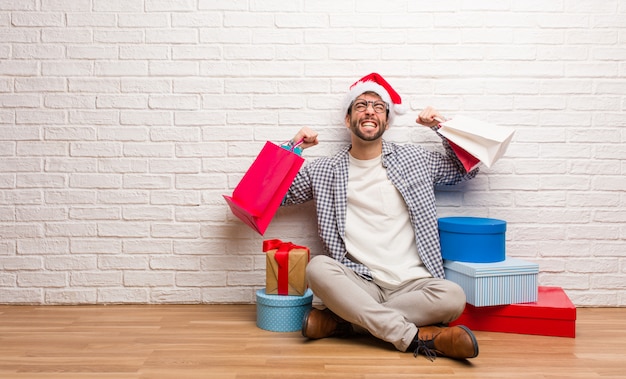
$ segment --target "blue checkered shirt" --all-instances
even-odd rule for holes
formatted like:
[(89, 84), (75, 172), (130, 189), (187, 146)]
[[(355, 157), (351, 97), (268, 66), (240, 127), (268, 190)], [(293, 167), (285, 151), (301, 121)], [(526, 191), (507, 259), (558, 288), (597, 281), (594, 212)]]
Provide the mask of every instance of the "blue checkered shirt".
[[(444, 278), (443, 261), (441, 255), (437, 221), (435, 191), (435, 185), (452, 185), (474, 177), (479, 169), (467, 173), (449, 146), (446, 139), (442, 137), (446, 154), (429, 151), (419, 146), (407, 144), (403, 145), (383, 141), (382, 156), (382, 164), (386, 168), (388, 177), (405, 200), (415, 234), (415, 240), (422, 261), (433, 277)], [(331, 157), (319, 158), (307, 164), (300, 170), (283, 201), (283, 205), (299, 204), (311, 200), (315, 201), (318, 220), (318, 232), (323, 244), (324, 253), (347, 266), (366, 279), (371, 280), (373, 276), (367, 267), (348, 258), (344, 241), (347, 206), (347, 193), (350, 144)]]

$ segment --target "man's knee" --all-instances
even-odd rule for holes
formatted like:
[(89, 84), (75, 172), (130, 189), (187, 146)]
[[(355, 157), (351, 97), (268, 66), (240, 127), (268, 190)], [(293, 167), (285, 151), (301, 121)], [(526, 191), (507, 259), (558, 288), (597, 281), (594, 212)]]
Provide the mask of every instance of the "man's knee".
[(458, 318), (464, 310), (466, 303), (466, 296), (464, 290), (457, 284), (451, 281), (447, 281), (448, 286), (447, 293), (448, 294), (447, 299), (448, 311), (452, 320)]
[(312, 258), (307, 265), (306, 270), (306, 276), (309, 283), (318, 281), (321, 275), (328, 275), (330, 267), (335, 261), (331, 258), (325, 255), (319, 255)]

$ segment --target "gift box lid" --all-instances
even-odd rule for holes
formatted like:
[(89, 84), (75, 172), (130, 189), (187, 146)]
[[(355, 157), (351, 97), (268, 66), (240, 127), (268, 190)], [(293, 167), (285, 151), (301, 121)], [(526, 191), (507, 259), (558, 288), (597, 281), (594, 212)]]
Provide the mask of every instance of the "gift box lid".
[(444, 260), (444, 268), (469, 276), (477, 278), (482, 277), (487, 277), (508, 275), (531, 274), (538, 274), (539, 267), (538, 264), (514, 258), (507, 257), (504, 261), (489, 263), (477, 263), (463, 262), (448, 260)]
[(520, 317), (550, 319), (576, 320), (576, 308), (562, 288), (560, 287), (538, 286), (538, 297), (537, 302), (515, 304), (498, 306), (478, 307), (474, 307), (469, 304), (467, 306), (474, 315), (505, 317)]
[(470, 234), (495, 234), (504, 233), (506, 230), (506, 222), (498, 219), (474, 217), (443, 217), (438, 219), (438, 226), (441, 231)]
[(289, 295), (284, 295), (266, 294), (264, 288), (256, 291), (257, 299), (257, 304), (268, 306), (281, 307), (289, 307), (305, 305), (311, 304), (313, 295), (313, 292), (308, 288), (303, 296)]

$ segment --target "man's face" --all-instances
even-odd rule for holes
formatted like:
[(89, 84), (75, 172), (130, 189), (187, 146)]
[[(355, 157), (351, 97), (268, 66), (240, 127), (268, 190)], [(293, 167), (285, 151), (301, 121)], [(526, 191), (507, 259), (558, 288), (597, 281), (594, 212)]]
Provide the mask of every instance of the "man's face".
[[(350, 114), (346, 115), (346, 125), (356, 137), (364, 141), (374, 141), (381, 138), (388, 126), (387, 119), (387, 112), (377, 113), (375, 109), (374, 102), (382, 102), (381, 98), (376, 93), (364, 93), (356, 98), (352, 104)], [(362, 101), (366, 101), (367, 106), (364, 110), (360, 111), (356, 109), (355, 105)]]

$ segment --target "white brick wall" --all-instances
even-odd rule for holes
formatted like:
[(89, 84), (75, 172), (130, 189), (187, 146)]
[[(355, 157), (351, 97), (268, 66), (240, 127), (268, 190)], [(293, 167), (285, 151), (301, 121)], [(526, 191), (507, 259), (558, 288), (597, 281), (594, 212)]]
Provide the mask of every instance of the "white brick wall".
[[(388, 139), (439, 148), (433, 133), (413, 123), (419, 109), (432, 104), (448, 115), (466, 114), (518, 129), (506, 157), (471, 182), (438, 192), (440, 215), (494, 216), (508, 221), (507, 254), (540, 263), (540, 284), (562, 286), (578, 306), (626, 306), (626, 36), (626, 0), (464, 1), (413, 1), (237, 0), (0, 0), (0, 303), (22, 304), (253, 302), (255, 289), (263, 286), (265, 265), (259, 237), (231, 215), (221, 195), (230, 193), (264, 142), (287, 140), (303, 125), (319, 130), (321, 145), (305, 152), (309, 158), (333, 153), (348, 137), (337, 121), (338, 104), (349, 84), (362, 75), (376, 70), (388, 78), (412, 109), (388, 132)], [(319, 251), (312, 205), (280, 210), (265, 237), (295, 241)]]

